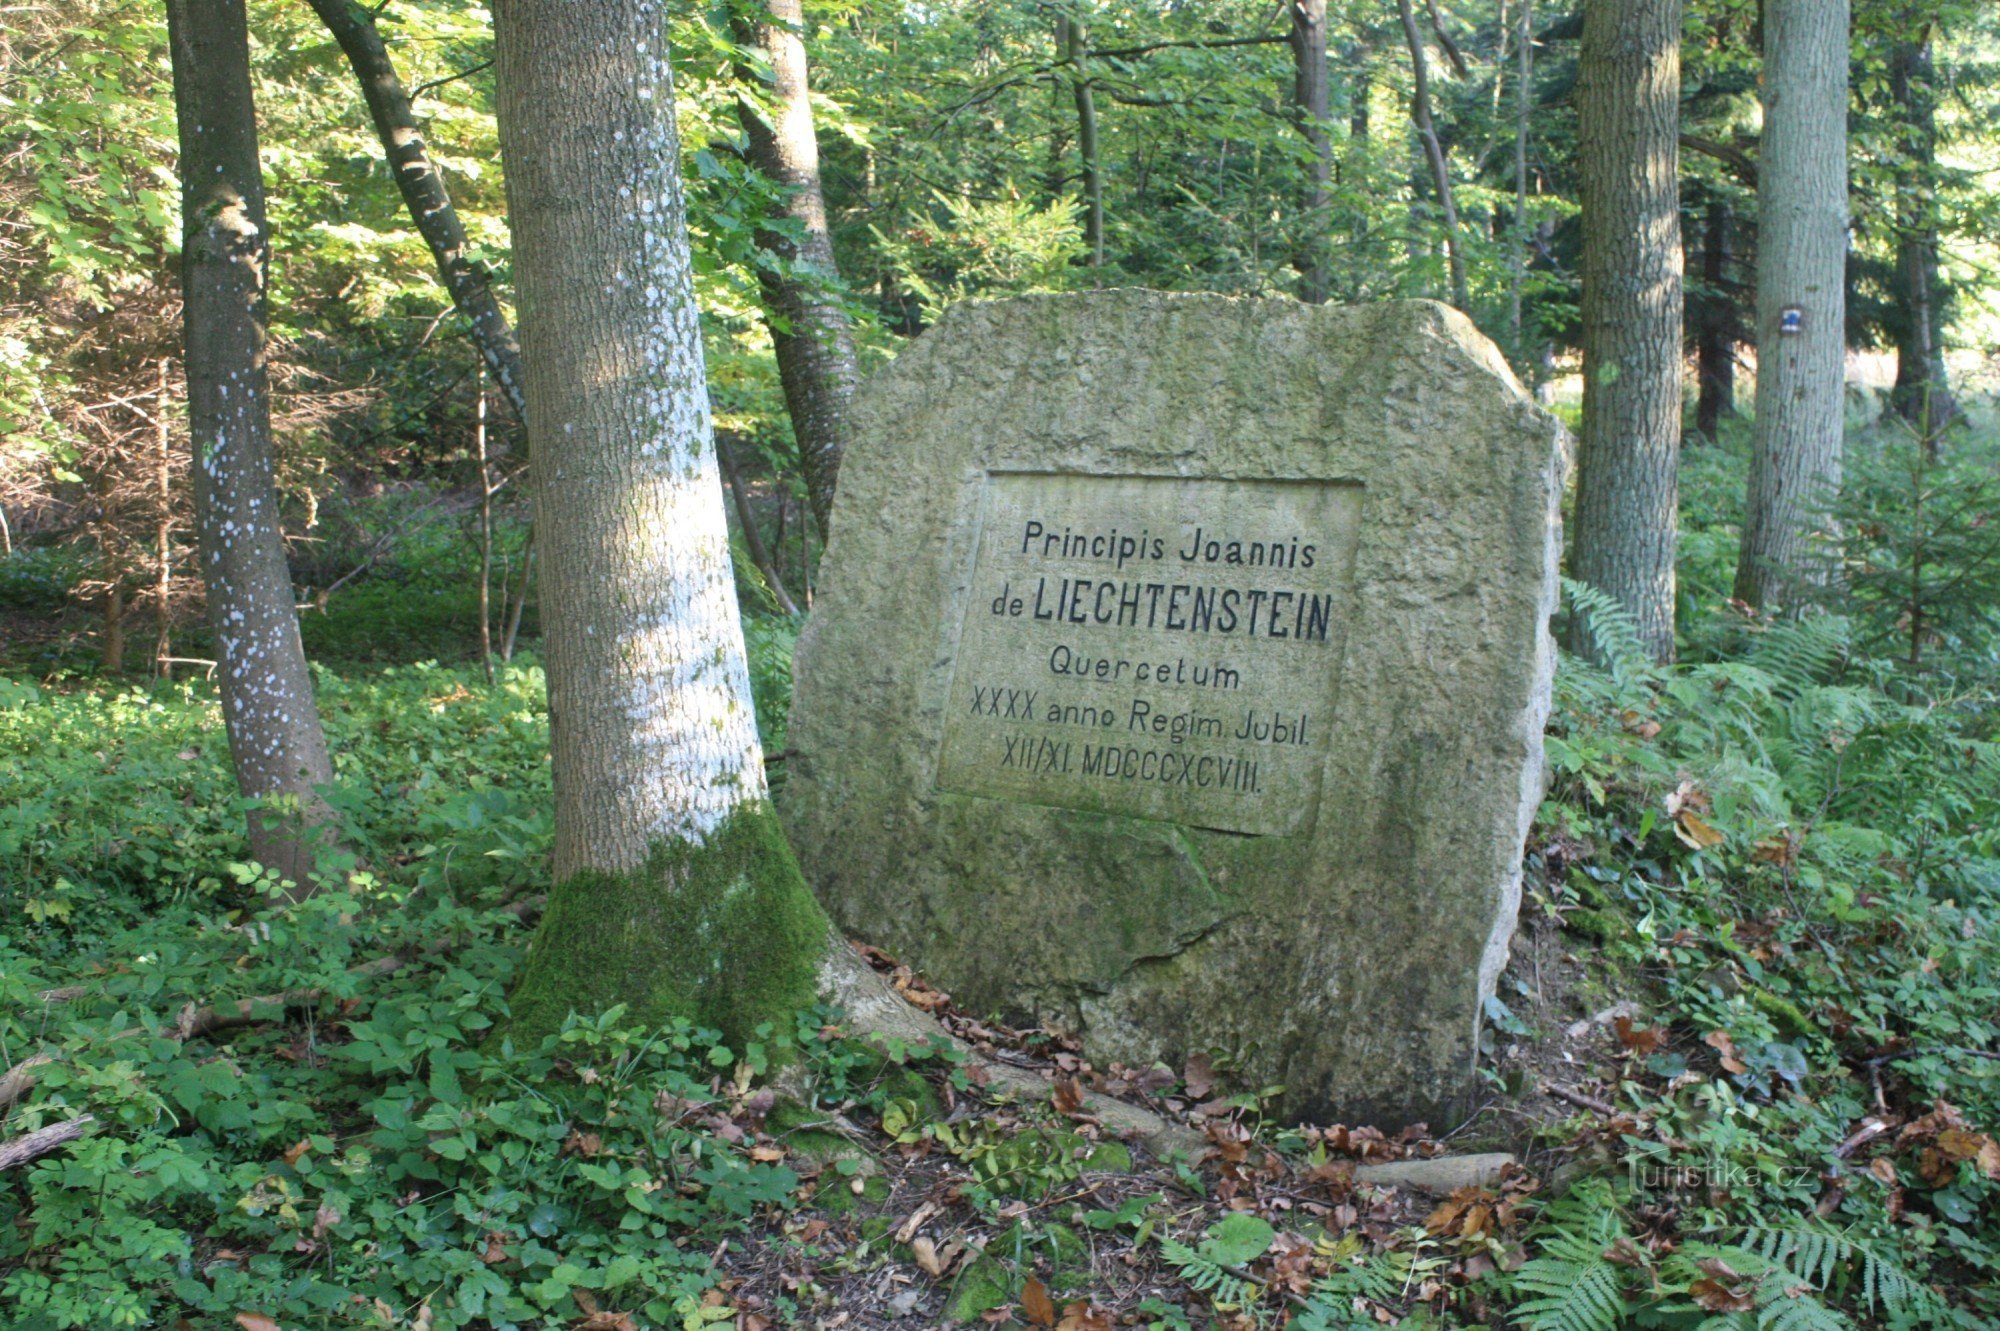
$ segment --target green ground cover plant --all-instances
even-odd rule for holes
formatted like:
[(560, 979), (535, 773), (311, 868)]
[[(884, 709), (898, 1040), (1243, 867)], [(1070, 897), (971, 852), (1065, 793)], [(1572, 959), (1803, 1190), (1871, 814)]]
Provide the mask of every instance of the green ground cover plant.
[[(401, 595), (426, 575), (394, 565), (331, 600), (327, 618), (408, 615), (407, 660), (336, 656), (316, 672), (356, 874), (292, 909), (244, 851), (212, 688), (198, 677), (142, 685), (18, 663), (0, 681), (0, 1063), (26, 1071), (1, 1086), (7, 1138), (89, 1113), (80, 1139), (0, 1178), (0, 1299), (11, 1327), (644, 1327), (808, 1323), (886, 1271), (937, 1290), (936, 1314), (1133, 1318), (1133, 1325), (1655, 1327), (1980, 1327), (2000, 1319), (2000, 757), (1987, 607), (1944, 599), (1916, 663), (1866, 587), (1803, 618), (1762, 621), (1725, 607), (1740, 457), (1731, 443), (1687, 454), (1681, 662), (1651, 665), (1605, 598), (1572, 585), (1564, 614), (1591, 616), (1608, 663), (1564, 662), (1547, 743), (1553, 780), (1532, 840), (1521, 955), (1492, 1011), (1494, 1104), (1529, 1108), (1476, 1118), (1461, 1142), (1515, 1149), (1538, 1178), (1438, 1204), (1354, 1190), (1328, 1134), (1264, 1120), (1255, 1094), (1217, 1102), (1197, 1117), (1218, 1145), (1206, 1163), (1140, 1164), (1061, 1112), (979, 1109), (964, 1068), (924, 1059), (916, 1076), (845, 1040), (831, 1011), (736, 1042), (683, 1022), (644, 1024), (620, 1007), (573, 1019), (529, 1049), (494, 1038), (544, 884), (549, 837), (546, 715), (532, 654), (483, 679), (463, 633)], [(746, 624), (762, 726), (779, 753), (796, 622), (757, 614)], [(1566, 1021), (1611, 1000), (1625, 1016), (1560, 1077), (1605, 1112), (1537, 1096)], [(1021, 1048), (1086, 1084), (1198, 1099), (1209, 1071), (1097, 1071), (1034, 1039)], [(1887, 568), (1912, 534), (1854, 523), (1842, 557)], [(1538, 1006), (1528, 959), (1561, 956), (1567, 990)], [(799, 1050), (782, 1109), (765, 1067), (778, 1043)], [(927, 1197), (958, 1238), (901, 1233)], [(1859, 467), (1844, 505), (1908, 475)], [(1931, 548), (1980, 559), (1975, 527)], [(56, 577), (32, 551), (8, 587)], [(1968, 476), (1992, 462), (1977, 442), (1951, 464)]]

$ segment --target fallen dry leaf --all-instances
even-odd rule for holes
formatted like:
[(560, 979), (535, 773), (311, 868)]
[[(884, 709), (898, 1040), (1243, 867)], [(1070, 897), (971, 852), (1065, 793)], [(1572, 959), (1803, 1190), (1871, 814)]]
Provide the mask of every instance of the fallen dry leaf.
[(1031, 1323), (1038, 1326), (1053, 1327), (1056, 1321), (1057, 1312), (1045, 1285), (1037, 1277), (1030, 1275), (1024, 1286), (1021, 1298), (1021, 1307)]
[(1057, 1326), (1057, 1331), (1113, 1331), (1115, 1325), (1109, 1314), (1084, 1300), (1077, 1300), (1065, 1306), (1061, 1320)]
[(1726, 1031), (1716, 1030), (1704, 1037), (1704, 1043), (1717, 1050), (1723, 1070), (1735, 1074), (1741, 1074), (1747, 1071), (1747, 1066), (1738, 1058), (1732, 1039)]
[(1725, 835), (1691, 811), (1683, 810), (1674, 821), (1676, 837), (1691, 848), (1700, 851), (1722, 844), (1726, 839)]
[(1730, 1287), (1715, 1279), (1702, 1279), (1689, 1286), (1689, 1293), (1700, 1307), (1709, 1312), (1720, 1313), (1746, 1311), (1754, 1309), (1753, 1285)]
[(1648, 1056), (1658, 1051), (1666, 1043), (1666, 1032), (1660, 1028), (1641, 1028), (1636, 1026), (1629, 1016), (1620, 1015), (1615, 1018), (1615, 1026), (1618, 1038), (1622, 1046), (1640, 1056)]
[(934, 1279), (942, 1278), (947, 1268), (944, 1262), (940, 1258), (934, 1242), (929, 1236), (918, 1235), (910, 1241), (912, 1254), (919, 1268)]
[(1187, 1058), (1182, 1079), (1189, 1097), (1195, 1100), (1206, 1100), (1214, 1090), (1215, 1074), (1211, 1058), (1207, 1053), (1197, 1052)]
[(238, 1312), (233, 1319), (236, 1325), (243, 1331), (282, 1331), (279, 1323), (274, 1319), (264, 1314), (247, 1312)]

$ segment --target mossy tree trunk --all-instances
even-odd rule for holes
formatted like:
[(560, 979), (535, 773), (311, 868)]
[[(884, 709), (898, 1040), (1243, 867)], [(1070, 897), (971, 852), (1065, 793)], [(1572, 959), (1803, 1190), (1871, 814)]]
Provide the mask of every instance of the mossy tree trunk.
[(298, 626), (296, 604), (280, 525), (271, 446), (266, 355), (266, 290), (270, 245), (263, 193), (243, 0), (168, 0), (168, 17), (183, 184), (183, 279), (186, 377), (193, 452), (194, 504), (200, 563), (215, 640), (222, 713), (239, 786), (252, 799), (280, 801), (251, 816), (252, 857), (308, 892), (332, 813), (316, 790), (332, 780), (331, 767)]
[(813, 999), (828, 926), (799, 873), (767, 802), (733, 575), (693, 287), (664, 9), (650, 0), (503, 0), (495, 14), (500, 119), (521, 311), (555, 785), (555, 888), (513, 999), (513, 1033), (529, 1039), (558, 1027), (568, 1013), (624, 1004), (640, 1022), (688, 1016), (740, 1041)]

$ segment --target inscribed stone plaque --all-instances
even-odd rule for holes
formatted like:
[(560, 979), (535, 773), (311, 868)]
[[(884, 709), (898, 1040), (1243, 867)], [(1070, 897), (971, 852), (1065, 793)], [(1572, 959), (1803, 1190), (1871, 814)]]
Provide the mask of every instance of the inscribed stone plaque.
[(801, 636), (779, 807), (804, 872), (841, 928), (923, 970), (968, 1009), (1073, 1032), (1098, 1066), (1168, 1064), (1205, 1051), (1244, 1088), (1285, 1085), (1284, 1110), (1351, 1122), (1449, 1124), (1468, 1103), (1480, 1010), (1504, 963), (1518, 900), (1524, 836), (1540, 795), (1541, 743), (1553, 657), (1559, 427), (1524, 396), (1499, 355), (1460, 313), (1427, 302), (1344, 308), (1132, 290), (956, 306), (859, 394), (814, 610)]
[(1358, 487), (1319, 482), (997, 472), (985, 484), (974, 565), (946, 711), (938, 783), (943, 791), (1131, 815), (1232, 832), (1291, 835), (1311, 828), (1333, 719), (1331, 690), (1347, 617), (1357, 525)]

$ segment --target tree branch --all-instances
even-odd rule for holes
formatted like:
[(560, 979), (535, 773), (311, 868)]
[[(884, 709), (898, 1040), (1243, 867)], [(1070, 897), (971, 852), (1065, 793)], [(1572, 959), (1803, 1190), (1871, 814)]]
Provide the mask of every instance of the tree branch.
[(0, 1145), (0, 1172), (4, 1172), (39, 1157), (81, 1136), (96, 1121), (93, 1115), (85, 1114), (78, 1117), (47, 1126)]

